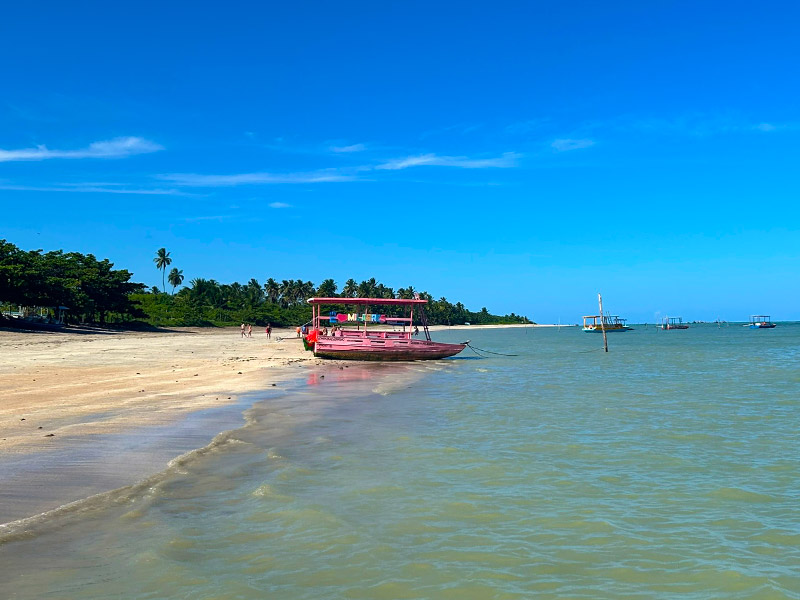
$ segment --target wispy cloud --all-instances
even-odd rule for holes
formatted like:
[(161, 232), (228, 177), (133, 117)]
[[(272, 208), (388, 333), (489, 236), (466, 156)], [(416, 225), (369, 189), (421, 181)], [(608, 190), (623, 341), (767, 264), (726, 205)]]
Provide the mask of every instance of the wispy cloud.
[(582, 127), (586, 131), (614, 130), (639, 134), (705, 137), (728, 134), (767, 133), (784, 130), (795, 130), (800, 128), (798, 123), (778, 123), (755, 120), (736, 113), (685, 113), (671, 116), (654, 116), (644, 117), (636, 115), (625, 115), (612, 119), (587, 123)]
[(442, 156), (431, 153), (411, 156), (390, 160), (374, 167), (378, 170), (398, 170), (421, 166), (439, 166), (472, 169), (495, 168), (508, 168), (516, 166), (521, 155), (514, 152), (508, 152), (499, 157), (478, 159), (460, 156)]
[(118, 187), (103, 187), (91, 185), (73, 184), (66, 184), (55, 186), (35, 186), (8, 184), (0, 183), (0, 190), (19, 191), (52, 192), (104, 193), (111, 194), (150, 195), (173, 195), (184, 196), (195, 195), (174, 189), (161, 189), (157, 188), (149, 189), (142, 189)]
[(334, 169), (327, 169), (318, 171), (281, 174), (264, 172), (222, 175), (209, 175), (185, 173), (162, 174), (157, 177), (162, 180), (169, 181), (175, 185), (189, 187), (227, 187), (243, 185), (268, 184), (302, 184), (326, 182), (340, 182), (353, 180), (353, 176), (344, 174)]
[(347, 153), (362, 152), (367, 150), (367, 146), (361, 142), (356, 144), (349, 145), (343, 146), (331, 146), (330, 150), (335, 153)]
[(211, 215), (207, 216), (201, 216), (187, 217), (183, 219), (183, 221), (189, 223), (210, 221), (214, 221), (221, 222), (226, 220), (232, 218), (232, 215)]
[[(321, 169), (313, 171), (285, 173), (261, 172), (225, 174), (174, 173), (156, 175), (156, 178), (182, 188), (232, 187), (236, 186), (294, 184), (307, 184), (337, 182), (366, 181), (369, 173), (380, 171), (395, 171), (421, 166), (432, 166), (468, 169), (507, 168), (516, 166), (522, 155), (514, 152), (507, 152), (500, 156), (487, 158), (475, 158), (463, 156), (446, 156), (429, 153), (385, 160), (376, 164), (365, 164), (354, 166)], [(268, 206), (275, 208), (285, 208), (289, 206), (281, 203), (274, 203)]]
[(32, 148), (13, 150), (0, 149), (0, 162), (21, 161), (38, 161), (50, 159), (116, 158), (120, 158), (140, 154), (150, 153), (163, 150), (161, 145), (139, 137), (120, 137), (109, 140), (94, 142), (85, 148), (74, 150), (52, 150), (43, 145)]
[(273, 202), (267, 205), (270, 206), (268, 207), (275, 209), (289, 208), (291, 205), (287, 203), (281, 202)]
[(587, 148), (594, 145), (596, 143), (591, 139), (584, 138), (580, 139), (561, 138), (555, 140), (551, 143), (551, 147), (558, 152), (563, 152), (580, 149)]

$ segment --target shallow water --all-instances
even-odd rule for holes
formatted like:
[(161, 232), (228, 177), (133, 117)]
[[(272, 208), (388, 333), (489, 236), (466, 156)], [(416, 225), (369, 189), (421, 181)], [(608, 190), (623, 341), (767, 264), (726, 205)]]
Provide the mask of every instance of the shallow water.
[(315, 373), (292, 394), (259, 402), (247, 413), (248, 425), (218, 437), (211, 446), (174, 462), (168, 471), (140, 485), (82, 503), (9, 532), (0, 548), (0, 597), (19, 598), (583, 598), (800, 598), (800, 467), (797, 450), (800, 427), (800, 326), (783, 324), (774, 330), (754, 331), (740, 327), (697, 326), (683, 332), (642, 329), (609, 335), (610, 353), (598, 352), (602, 337), (572, 328), (451, 331), (436, 336), (446, 342), (471, 337), (474, 346), (520, 356), (479, 358), (467, 351), (461, 359), (403, 365), (357, 365)]

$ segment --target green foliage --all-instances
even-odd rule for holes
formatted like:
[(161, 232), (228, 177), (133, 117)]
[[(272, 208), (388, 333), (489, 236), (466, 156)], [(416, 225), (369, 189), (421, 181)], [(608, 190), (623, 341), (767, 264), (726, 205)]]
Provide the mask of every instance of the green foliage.
[[(247, 322), (255, 325), (294, 326), (311, 321), (311, 309), (306, 300), (311, 297), (337, 297), (338, 286), (333, 279), (325, 279), (317, 289), (311, 281), (268, 279), (263, 287), (255, 278), (243, 285), (239, 283), (222, 284), (212, 279), (196, 278), (176, 293), (174, 289), (184, 283), (183, 271), (173, 268), (169, 274), (169, 283), (174, 288), (171, 296), (154, 287), (147, 292), (144, 285), (130, 282), (131, 272), (115, 269), (107, 259), (100, 261), (90, 254), (32, 251), (23, 251), (4, 240), (0, 240), (0, 304), (47, 307), (65, 306), (69, 308), (68, 317), (70, 321), (126, 321), (141, 319), (154, 326), (221, 326)], [(468, 311), (461, 303), (452, 304), (443, 297), (436, 301), (428, 292), (420, 292), (418, 296), (429, 301), (425, 308), (429, 324), (504, 324), (530, 322), (524, 317), (491, 315), (485, 307), (479, 312)], [(358, 283), (352, 279), (347, 280), (341, 291), (342, 306), (330, 308), (353, 313), (346, 301), (349, 297), (394, 298), (413, 298), (417, 292), (410, 286), (395, 291), (372, 278)], [(160, 248), (154, 262), (163, 273), (172, 261), (166, 249)], [(380, 309), (387, 315), (400, 317), (404, 308), (387, 306)]]
[[(333, 279), (324, 280), (316, 290), (313, 283), (300, 280), (284, 280), (280, 283), (269, 278), (262, 288), (254, 278), (245, 285), (237, 283), (221, 284), (214, 280), (196, 278), (174, 296), (158, 293), (136, 294), (133, 299), (148, 317), (148, 323), (159, 326), (172, 326), (235, 325), (245, 321), (261, 327), (269, 323), (275, 326), (294, 326), (311, 321), (311, 308), (305, 301), (311, 297), (336, 297), (337, 285)], [(429, 301), (425, 309), (429, 324), (506, 324), (531, 322), (524, 317), (513, 315), (499, 316), (490, 314), (485, 307), (479, 312), (468, 311), (461, 303), (452, 304), (444, 298), (435, 301), (428, 292), (421, 292), (420, 297)], [(346, 302), (347, 297), (400, 298), (414, 298), (414, 287), (400, 288), (397, 293), (372, 278), (358, 283), (351, 279), (345, 285), (341, 293), (342, 305), (329, 307), (344, 313), (356, 310)], [(403, 307), (381, 307), (382, 312), (391, 316), (401, 316)]]
[(114, 320), (127, 320), (144, 317), (131, 302), (130, 295), (143, 290), (144, 285), (130, 282), (132, 274), (126, 270), (115, 270), (109, 259), (97, 260), (93, 254), (85, 255), (77, 252), (65, 253), (61, 250), (45, 253), (41, 250), (23, 251), (4, 240), (0, 240), (0, 302), (12, 305), (47, 307), (67, 306), (69, 310), (66, 317), (70, 321), (90, 321), (104, 323), (110, 318)]

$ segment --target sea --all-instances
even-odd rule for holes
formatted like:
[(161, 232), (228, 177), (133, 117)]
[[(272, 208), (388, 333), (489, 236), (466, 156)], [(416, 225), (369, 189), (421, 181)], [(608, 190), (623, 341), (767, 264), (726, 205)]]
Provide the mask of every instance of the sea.
[(223, 431), (135, 483), (0, 528), (0, 599), (318, 599), (727, 598), (800, 598), (800, 324), (781, 323), (774, 330), (751, 330), (740, 325), (694, 324), (688, 330), (660, 331), (651, 325), (608, 335), (609, 353), (602, 352), (602, 336), (571, 327), (446, 330), (434, 334), (434, 340), (458, 342), (470, 337), (472, 348), (449, 360), (403, 364), (337, 363), (298, 371), (298, 381), (251, 395)]

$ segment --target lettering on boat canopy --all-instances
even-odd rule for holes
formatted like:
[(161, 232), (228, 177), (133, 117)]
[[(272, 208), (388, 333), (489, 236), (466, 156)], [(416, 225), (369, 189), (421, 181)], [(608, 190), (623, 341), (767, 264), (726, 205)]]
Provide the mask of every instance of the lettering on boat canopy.
[(330, 322), (338, 322), (342, 323), (349, 322), (362, 322), (385, 323), (387, 322), (387, 316), (382, 314), (376, 314), (364, 313), (366, 314), (351, 313), (345, 314), (334, 311), (330, 311), (329, 318)]

